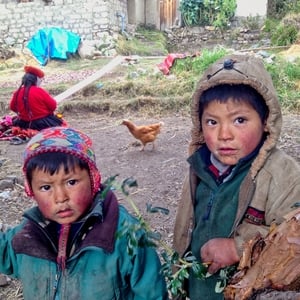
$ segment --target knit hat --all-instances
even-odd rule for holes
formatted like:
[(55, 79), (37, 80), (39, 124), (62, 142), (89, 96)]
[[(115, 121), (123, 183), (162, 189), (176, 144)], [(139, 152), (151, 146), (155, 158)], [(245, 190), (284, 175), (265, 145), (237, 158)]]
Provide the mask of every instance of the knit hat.
[[(93, 194), (98, 192), (101, 181), (101, 175), (97, 168), (95, 154), (92, 145), (92, 140), (85, 134), (77, 130), (66, 127), (51, 127), (42, 130), (32, 137), (32, 139), (28, 142), (23, 155), (24, 160), (23, 171), (26, 178), (26, 170), (28, 162), (30, 159), (40, 154), (47, 153), (59, 152), (73, 155), (84, 161), (88, 164), (90, 173)], [(32, 190), (26, 179), (25, 186), (25, 190), (28, 196), (33, 196)]]
[(39, 78), (43, 78), (45, 76), (44, 72), (40, 69), (36, 67), (32, 66), (28, 66), (28, 65), (24, 67), (24, 69), (25, 73), (29, 73), (34, 75), (38, 77)]

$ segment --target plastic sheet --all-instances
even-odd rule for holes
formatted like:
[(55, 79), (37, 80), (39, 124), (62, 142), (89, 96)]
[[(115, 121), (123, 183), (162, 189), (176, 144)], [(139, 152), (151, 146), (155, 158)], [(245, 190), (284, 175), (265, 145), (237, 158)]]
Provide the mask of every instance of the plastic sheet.
[(39, 30), (28, 42), (27, 46), (38, 61), (41, 65), (45, 66), (50, 59), (61, 59), (66, 60), (72, 54), (76, 53), (80, 43), (81, 38), (76, 34), (61, 28), (55, 27), (45, 28)]

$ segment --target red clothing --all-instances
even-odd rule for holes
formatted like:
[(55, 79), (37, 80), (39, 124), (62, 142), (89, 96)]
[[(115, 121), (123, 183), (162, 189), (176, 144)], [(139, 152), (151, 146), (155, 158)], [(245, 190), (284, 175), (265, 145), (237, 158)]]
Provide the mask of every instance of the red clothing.
[(12, 98), (10, 102), (10, 109), (18, 114), (20, 119), (26, 121), (30, 121), (43, 118), (53, 114), (57, 106), (56, 100), (47, 92), (43, 89), (37, 86), (31, 86), (29, 91), (28, 100), (29, 108), (31, 116), (28, 113), (24, 105), (23, 96), (25, 88), (23, 86), (20, 90), (18, 95), (18, 99), (16, 99), (17, 91), (14, 92)]

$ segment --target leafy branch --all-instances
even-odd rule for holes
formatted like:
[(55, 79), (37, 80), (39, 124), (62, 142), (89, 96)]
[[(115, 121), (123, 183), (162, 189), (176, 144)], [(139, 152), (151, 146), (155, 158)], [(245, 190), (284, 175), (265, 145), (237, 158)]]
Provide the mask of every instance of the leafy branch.
[[(160, 253), (163, 260), (161, 271), (166, 279), (168, 289), (173, 296), (185, 296), (186, 294), (184, 287), (185, 280), (189, 278), (190, 269), (198, 279), (203, 279), (209, 276), (207, 270), (209, 263), (201, 263), (189, 252), (183, 257), (182, 257), (162, 240), (161, 234), (152, 230), (151, 226), (147, 223), (133, 200), (129, 195), (129, 189), (138, 186), (136, 180), (132, 178), (127, 178), (120, 184), (115, 181), (118, 174), (107, 179), (104, 183), (106, 187), (102, 193), (103, 198), (109, 190), (117, 190), (121, 192), (125, 195), (125, 198), (133, 210), (138, 220), (138, 224), (123, 224), (122, 229), (117, 232), (116, 237), (119, 238), (123, 236), (126, 236), (128, 240), (127, 250), (130, 255), (132, 255), (135, 247), (153, 247), (161, 249)], [(222, 275), (216, 287), (216, 292), (221, 293), (226, 285), (228, 280), (228, 273), (225, 268), (221, 274)], [(162, 207), (153, 207), (149, 204), (147, 204), (147, 212), (152, 213), (158, 213), (169, 214), (169, 210)], [(142, 237), (137, 233), (141, 231), (146, 232)]]

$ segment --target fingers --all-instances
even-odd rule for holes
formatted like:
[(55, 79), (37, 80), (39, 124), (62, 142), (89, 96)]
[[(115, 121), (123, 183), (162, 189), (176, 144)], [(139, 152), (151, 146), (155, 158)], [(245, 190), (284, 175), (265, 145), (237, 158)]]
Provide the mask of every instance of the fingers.
[(209, 266), (208, 271), (212, 274), (216, 272), (220, 269), (230, 265), (234, 264), (239, 261), (239, 256), (238, 256), (234, 240), (230, 238), (216, 238), (210, 240), (202, 246), (200, 250), (200, 254), (202, 261), (207, 262), (212, 262)]
[(222, 265), (219, 263), (215, 261), (214, 261), (209, 265), (208, 269), (208, 273), (213, 274), (217, 272), (218, 270), (222, 268)]

